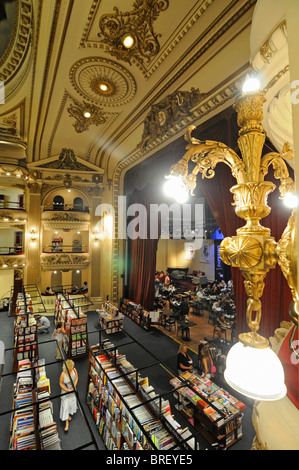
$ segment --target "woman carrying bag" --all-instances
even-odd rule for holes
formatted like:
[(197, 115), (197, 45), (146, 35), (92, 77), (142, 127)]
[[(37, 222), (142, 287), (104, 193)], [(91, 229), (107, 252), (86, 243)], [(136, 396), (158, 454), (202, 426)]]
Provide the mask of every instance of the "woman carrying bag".
[(213, 363), (210, 353), (209, 349), (206, 345), (202, 350), (202, 362), (203, 374), (203, 378), (206, 378), (209, 374), (209, 377), (214, 377), (215, 371), (216, 373), (216, 368)]

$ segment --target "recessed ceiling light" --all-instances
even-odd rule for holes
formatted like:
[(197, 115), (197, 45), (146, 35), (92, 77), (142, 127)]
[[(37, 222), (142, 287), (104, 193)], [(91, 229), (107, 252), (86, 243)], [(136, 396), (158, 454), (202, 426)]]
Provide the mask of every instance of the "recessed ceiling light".
[(88, 111), (84, 111), (83, 115), (84, 115), (85, 118), (90, 118), (91, 117), (91, 113)]
[(133, 46), (135, 42), (134, 37), (130, 34), (126, 34), (122, 39), (122, 43), (125, 48), (129, 49)]

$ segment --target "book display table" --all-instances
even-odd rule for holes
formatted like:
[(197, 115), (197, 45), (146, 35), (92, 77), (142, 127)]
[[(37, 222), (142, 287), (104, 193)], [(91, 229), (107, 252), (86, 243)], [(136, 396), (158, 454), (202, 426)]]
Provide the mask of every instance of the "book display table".
[[(245, 404), (235, 398), (222, 388), (219, 387), (209, 379), (204, 379), (195, 373), (185, 372), (180, 375), (180, 378), (174, 378), (170, 380), (170, 384), (174, 387), (180, 387), (174, 394), (178, 401), (177, 405), (177, 409), (185, 415), (197, 430), (203, 428), (212, 422), (214, 424), (201, 434), (210, 443), (217, 443), (222, 445), (226, 449), (242, 438), (242, 413), (245, 409)], [(184, 382), (188, 383), (189, 387), (181, 388)]]

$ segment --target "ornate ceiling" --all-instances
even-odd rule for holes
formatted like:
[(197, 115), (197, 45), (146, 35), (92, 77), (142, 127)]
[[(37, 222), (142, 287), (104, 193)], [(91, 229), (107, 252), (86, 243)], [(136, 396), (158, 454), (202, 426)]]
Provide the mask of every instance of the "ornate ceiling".
[[(113, 181), (118, 185), (126, 170), (185, 132), (187, 126), (191, 123), (198, 125), (232, 104), (249, 67), (249, 43), (251, 20), (256, 0), (112, 0), (20, 0), (17, 5), (14, 23), (7, 48), (0, 60), (0, 79), (4, 84), (5, 99), (0, 102), (0, 139), (23, 145), (28, 165), (36, 168), (59, 157), (63, 149), (68, 149), (81, 160), (101, 169), (105, 180)], [(134, 45), (127, 49), (122, 42), (130, 33)], [(0, 5), (7, 10), (14, 3), (3, 0)], [(8, 20), (4, 18), (0, 22), (0, 37)]]

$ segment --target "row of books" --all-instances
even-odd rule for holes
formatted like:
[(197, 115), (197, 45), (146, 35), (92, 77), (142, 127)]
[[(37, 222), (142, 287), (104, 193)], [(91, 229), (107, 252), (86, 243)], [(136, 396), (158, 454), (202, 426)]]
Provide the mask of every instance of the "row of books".
[(123, 314), (119, 313), (118, 309), (111, 304), (106, 302), (104, 307), (102, 309), (98, 309), (97, 311), (99, 319), (99, 323), (100, 327), (104, 329), (107, 334), (115, 333), (121, 331), (123, 326)]
[[(119, 438), (119, 431), (130, 449), (156, 449), (167, 450), (177, 446), (177, 442), (191, 436), (190, 432), (182, 437), (181, 432), (181, 426), (173, 418), (169, 401), (159, 397), (149, 382), (148, 378), (141, 377), (139, 373), (123, 354), (119, 354), (117, 350), (110, 341), (105, 341), (101, 350), (97, 351), (97, 356), (91, 355), (89, 372), (92, 383), (89, 387), (87, 400), (94, 418), (101, 428), (100, 432), (106, 432), (105, 436), (112, 437), (118, 449), (123, 448), (124, 444)], [(193, 442), (185, 448), (193, 448)], [(120, 376), (126, 372), (126, 379)], [(115, 359), (116, 352), (116, 365), (111, 361)], [(138, 392), (136, 388), (136, 376), (138, 385)], [(167, 421), (167, 426), (163, 425)], [(174, 439), (174, 434), (178, 440)], [(148, 404), (144, 405), (145, 400)]]

